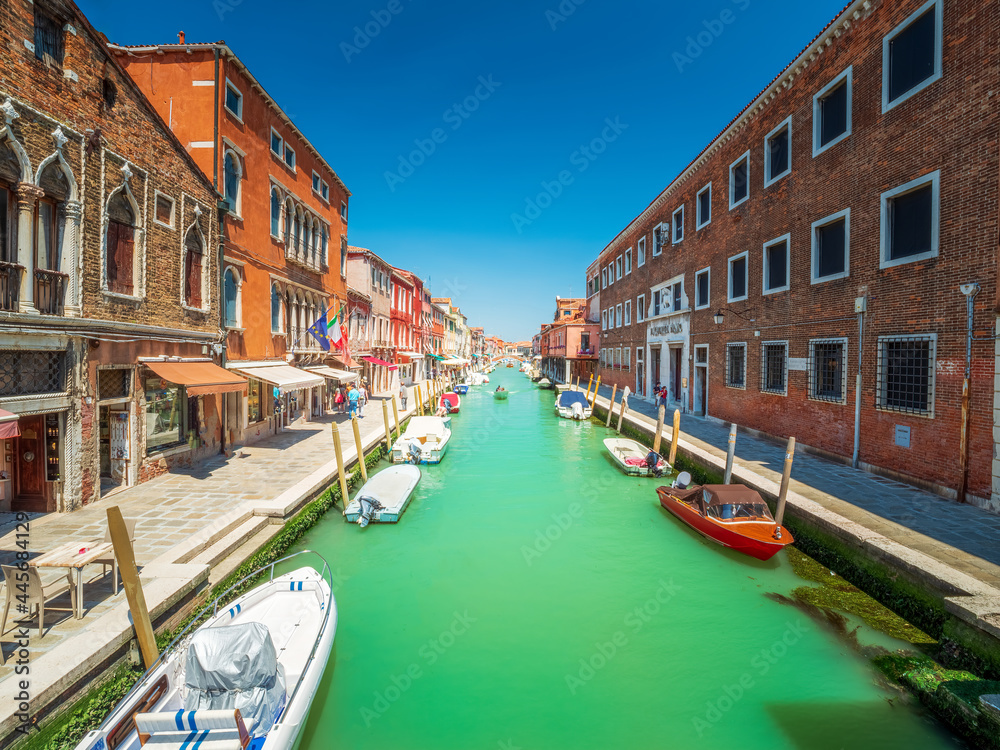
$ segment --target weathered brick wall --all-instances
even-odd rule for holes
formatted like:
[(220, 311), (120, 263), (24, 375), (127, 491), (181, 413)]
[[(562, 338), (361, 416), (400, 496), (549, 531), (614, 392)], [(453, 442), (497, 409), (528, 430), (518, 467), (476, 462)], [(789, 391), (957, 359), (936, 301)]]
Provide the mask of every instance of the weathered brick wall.
[[(708, 414), (848, 456), (853, 452), (855, 376), (859, 352), (854, 299), (868, 295), (862, 366), (861, 460), (954, 489), (958, 484), (961, 391), (965, 357), (965, 302), (958, 285), (977, 280), (984, 288), (976, 303), (976, 328), (991, 329), (997, 289), (997, 192), (998, 156), (996, 107), (1000, 13), (996, 5), (968, 0), (944, 1), (943, 78), (882, 114), (882, 38), (922, 5), (924, 0), (895, 2), (875, 2), (785, 87), (713, 151), (641, 221), (630, 227), (600, 254), (600, 268), (631, 246), (642, 236), (647, 237), (647, 265), (601, 291), (601, 309), (648, 294), (651, 286), (683, 272), (686, 294), (693, 299), (696, 270), (712, 267), (710, 307), (691, 313), (692, 344), (709, 344)], [(940, 169), (940, 248), (938, 257), (880, 270), (880, 193)], [(937, 333), (935, 405), (933, 419), (876, 410), (877, 336), (910, 333)], [(788, 340), (790, 358), (807, 358), (810, 338), (847, 337), (847, 391), (844, 405), (808, 400), (808, 372), (790, 371), (786, 397), (760, 392), (761, 341)], [(993, 370), (992, 347), (986, 342), (974, 345), (969, 492), (988, 498), (991, 486)], [(813, 95), (849, 66), (853, 66), (852, 135), (815, 158), (812, 153)], [(811, 284), (811, 223), (848, 207), (850, 212), (849, 277)], [(790, 232), (791, 271), (789, 291), (762, 295), (763, 243)], [(764, 188), (764, 137), (790, 115), (792, 119), (791, 174)], [(652, 258), (653, 226), (667, 221), (682, 203), (685, 207), (685, 240)], [(748, 300), (727, 304), (727, 259), (744, 250), (749, 252)], [(750, 198), (732, 211), (728, 209), (729, 165), (750, 150)], [(725, 344), (747, 341), (747, 388), (742, 391), (725, 386)], [(602, 346), (644, 346), (647, 326), (636, 322), (632, 326), (604, 333)], [(712, 181), (712, 223), (696, 231), (695, 193)], [(604, 383), (633, 384), (634, 373), (599, 368)], [(748, 311), (752, 324), (730, 313), (721, 327), (711, 319), (718, 309)], [(910, 448), (895, 446), (895, 425), (911, 427)]]

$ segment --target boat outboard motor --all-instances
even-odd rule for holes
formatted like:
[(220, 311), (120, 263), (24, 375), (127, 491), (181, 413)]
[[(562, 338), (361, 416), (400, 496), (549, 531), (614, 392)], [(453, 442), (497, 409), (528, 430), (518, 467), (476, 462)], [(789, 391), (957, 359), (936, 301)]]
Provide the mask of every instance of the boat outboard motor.
[(583, 406), (579, 402), (575, 402), (572, 406), (572, 415), (575, 420), (584, 420), (584, 413)]
[(410, 459), (415, 465), (420, 464), (422, 457), (422, 445), (417, 440), (411, 440), (408, 445), (408, 451)]
[(376, 512), (385, 508), (377, 499), (366, 496), (360, 496), (357, 498), (360, 508), (360, 512), (357, 522), (363, 529), (367, 526)]
[(651, 450), (646, 456), (645, 460), (648, 470), (656, 477), (662, 476), (663, 470), (659, 466), (662, 457), (657, 453)]
[(672, 484), (672, 488), (681, 489), (686, 489), (691, 485), (692, 477), (689, 472), (681, 472)]

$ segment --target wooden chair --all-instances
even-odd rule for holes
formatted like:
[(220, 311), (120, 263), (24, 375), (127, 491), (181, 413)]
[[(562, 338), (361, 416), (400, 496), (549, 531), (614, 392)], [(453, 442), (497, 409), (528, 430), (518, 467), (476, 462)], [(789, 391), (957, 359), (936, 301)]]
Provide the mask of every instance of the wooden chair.
[[(118, 568), (117, 561), (113, 552), (108, 556), (99, 558), (93, 562), (102, 564), (103, 568), (102, 576), (106, 575), (109, 565), (112, 569), (113, 575), (113, 591), (115, 595), (118, 593)], [(136, 519), (125, 519), (125, 524), (129, 534), (129, 540), (134, 546), (135, 536)], [(107, 528), (103, 542), (109, 543), (112, 541), (110, 532), (110, 528)]]
[[(39, 636), (44, 636), (44, 622), (45, 600), (59, 595), (65, 592), (67, 583), (56, 581), (43, 586), (38, 570), (30, 567), (23, 571), (12, 565), (0, 565), (5, 579), (6, 598), (3, 617), (0, 621), (0, 636), (6, 631), (6, 623), (11, 604), (20, 597), (26, 598), (29, 617), (32, 604), (37, 608), (39, 623)], [(76, 610), (76, 588), (72, 585), (71, 571), (67, 576), (71, 598), (71, 612)], [(50, 609), (66, 610), (67, 608), (50, 607)]]

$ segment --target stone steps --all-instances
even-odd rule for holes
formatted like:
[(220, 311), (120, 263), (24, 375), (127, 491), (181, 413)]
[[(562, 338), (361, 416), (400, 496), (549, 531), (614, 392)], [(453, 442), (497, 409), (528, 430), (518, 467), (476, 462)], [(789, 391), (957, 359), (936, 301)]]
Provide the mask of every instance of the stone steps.
[(230, 525), (228, 532), (208, 544), (205, 548), (192, 558), (189, 562), (207, 565), (214, 569), (217, 564), (224, 560), (272, 523), (268, 517), (251, 516), (241, 522)]
[(213, 565), (209, 577), (209, 583), (212, 587), (223, 580), (266, 545), (276, 535), (282, 530), (283, 524), (268, 523), (225, 558)]

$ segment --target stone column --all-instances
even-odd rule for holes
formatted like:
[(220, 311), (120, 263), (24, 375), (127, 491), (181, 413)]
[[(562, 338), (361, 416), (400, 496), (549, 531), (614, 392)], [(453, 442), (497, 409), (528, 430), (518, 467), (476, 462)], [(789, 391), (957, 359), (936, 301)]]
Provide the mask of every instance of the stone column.
[(17, 253), (18, 262), (25, 270), (21, 281), (19, 301), (20, 313), (39, 313), (34, 304), (34, 215), (37, 201), (44, 196), (44, 191), (37, 187), (28, 183), (19, 183), (16, 189), (18, 204), (18, 224)]
[(82, 303), (81, 297), (80, 260), (80, 226), (82, 215), (82, 203), (75, 201), (67, 201), (61, 205), (61, 212), (64, 217), (60, 250), (60, 271), (68, 275), (65, 303), (65, 311), (67, 316), (77, 317), (81, 315)]

